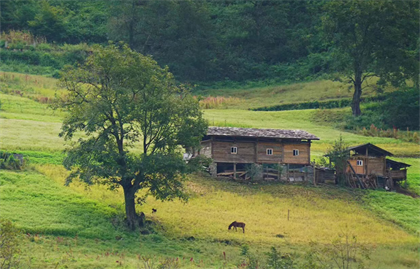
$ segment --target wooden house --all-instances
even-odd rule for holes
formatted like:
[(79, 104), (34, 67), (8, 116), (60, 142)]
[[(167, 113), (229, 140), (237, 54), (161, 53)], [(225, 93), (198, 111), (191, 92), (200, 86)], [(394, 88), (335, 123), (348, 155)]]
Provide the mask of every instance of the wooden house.
[(388, 156), (393, 156), (393, 154), (372, 144), (368, 143), (365, 144), (348, 148), (350, 152), (350, 158), (348, 161), (347, 173), (356, 177), (359, 181), (363, 179), (375, 177), (374, 186), (393, 189), (398, 181), (406, 180), (407, 176), (407, 168), (411, 165), (391, 160), (386, 158)]
[(209, 127), (206, 136), (202, 139), (199, 153), (213, 159), (213, 162), (210, 168), (210, 173), (214, 176), (223, 176), (230, 175), (235, 178), (242, 175), (246, 179), (246, 170), (253, 164), (258, 164), (265, 168), (262, 177), (274, 178), (281, 179), (279, 173), (270, 168), (270, 164), (284, 167), (284, 174), (288, 180), (292, 177), (295, 181), (299, 178), (304, 180), (301, 175), (303, 172), (302, 167), (310, 165), (310, 154), (311, 140), (319, 140), (319, 138), (307, 132), (299, 130), (263, 129), (240, 128), (228, 127)]

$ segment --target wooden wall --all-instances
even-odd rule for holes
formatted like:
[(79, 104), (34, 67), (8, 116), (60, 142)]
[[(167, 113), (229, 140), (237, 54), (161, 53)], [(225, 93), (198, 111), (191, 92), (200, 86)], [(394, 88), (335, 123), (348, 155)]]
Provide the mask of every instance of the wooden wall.
[[(365, 174), (365, 162), (363, 159), (363, 165), (361, 166), (357, 166), (357, 160), (355, 159), (350, 159), (349, 162), (352, 166), (356, 173), (357, 174)], [(353, 173), (352, 172), (350, 168), (349, 166), (347, 169), (348, 174), (349, 173)]]
[[(295, 164), (309, 164), (310, 162), (310, 145), (309, 143), (307, 144), (285, 144), (284, 147), (284, 156), (283, 161), (284, 163)], [(297, 156), (293, 156), (293, 150), (296, 150), (295, 149), (299, 150), (299, 155)]]
[[(257, 158), (256, 162), (261, 163), (282, 163), (283, 149), (283, 145), (279, 142), (258, 142), (257, 145)], [(266, 154), (266, 150), (270, 148), (273, 149), (273, 155), (268, 155)]]
[[(255, 148), (254, 143), (244, 142), (223, 142), (213, 141), (213, 155), (212, 157), (215, 162), (239, 163), (253, 163), (255, 160)], [(231, 154), (231, 147), (237, 147), (237, 154)]]
[[(204, 154), (205, 156), (213, 158), (214, 162), (227, 163), (273, 163), (306, 164), (310, 164), (310, 142), (301, 142), (299, 141), (294, 144), (289, 142), (273, 141), (218, 141), (214, 140), (209, 142), (204, 140), (202, 143), (202, 148), (199, 154)], [(267, 155), (265, 151), (269, 148), (273, 149), (273, 155)], [(231, 147), (237, 147), (237, 154), (231, 154)], [(299, 156), (293, 156), (293, 150), (295, 149), (299, 150)]]
[(199, 155), (200, 153), (200, 155), (204, 155), (206, 157), (210, 158), (212, 157), (211, 146), (212, 146), (211, 141), (207, 140), (209, 141), (205, 141), (201, 142), (201, 147)]
[(377, 175), (384, 176), (386, 172), (386, 161), (385, 157), (379, 157), (377, 158), (368, 158), (367, 163), (367, 168), (368, 174), (373, 174)]
[[(357, 174), (365, 174), (367, 170), (367, 173), (369, 175), (373, 174), (381, 176), (385, 176), (386, 172), (386, 162), (385, 157), (378, 157), (373, 158), (371, 157), (367, 158), (363, 156), (359, 156), (358, 158), (348, 160)], [(363, 165), (361, 166), (357, 166), (357, 160), (359, 160), (363, 161)], [(349, 169), (348, 167), (347, 172), (351, 173), (350, 167)]]

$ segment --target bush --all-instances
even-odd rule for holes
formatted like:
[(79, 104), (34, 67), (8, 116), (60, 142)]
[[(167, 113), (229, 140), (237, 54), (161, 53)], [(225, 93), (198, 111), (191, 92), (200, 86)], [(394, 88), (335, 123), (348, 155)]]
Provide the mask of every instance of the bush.
[(19, 262), (18, 256), (20, 252), (18, 236), (19, 236), (19, 230), (15, 227), (11, 221), (4, 219), (0, 219), (0, 268), (18, 268)]
[(21, 156), (22, 155), (8, 153), (6, 152), (0, 151), (0, 169), (15, 170), (22, 170), (24, 166), (25, 162), (24, 162), (23, 158), (19, 159)]

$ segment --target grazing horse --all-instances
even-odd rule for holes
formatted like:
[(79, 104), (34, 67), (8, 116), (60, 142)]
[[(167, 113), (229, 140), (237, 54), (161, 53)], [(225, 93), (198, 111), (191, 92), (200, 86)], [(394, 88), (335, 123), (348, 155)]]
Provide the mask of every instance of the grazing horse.
[(233, 221), (235, 222), (233, 222), (229, 225), (228, 230), (232, 230), (231, 229), (233, 226), (236, 232), (237, 231), (237, 227), (239, 227), (243, 229), (243, 234), (245, 231), (245, 223), (241, 222)]

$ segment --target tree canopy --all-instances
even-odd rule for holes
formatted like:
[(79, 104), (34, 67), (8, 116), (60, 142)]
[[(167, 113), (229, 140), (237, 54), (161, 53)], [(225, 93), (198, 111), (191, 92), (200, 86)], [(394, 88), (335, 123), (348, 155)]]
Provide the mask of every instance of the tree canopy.
[[(67, 91), (55, 104), (56, 108), (65, 109), (68, 113), (63, 123), (61, 136), (70, 141), (76, 133), (82, 133), (82, 137), (73, 143), (64, 161), (64, 166), (72, 172), (67, 182), (77, 177), (89, 184), (97, 183), (106, 184), (113, 188), (121, 186), (124, 191), (127, 221), (132, 230), (143, 220), (135, 211), (135, 203), (142, 203), (147, 195), (152, 195), (161, 200), (170, 200), (177, 197), (185, 199), (182, 183), (190, 169), (182, 157), (182, 147), (187, 149), (197, 147), (207, 128), (207, 123), (203, 118), (197, 101), (188, 93), (188, 89), (182, 85), (176, 85), (172, 75), (167, 68), (160, 68), (154, 60), (130, 49), (125, 45), (117, 45), (111, 44), (105, 48), (100, 46), (95, 47), (93, 53), (84, 64), (76, 68), (68, 67), (62, 73), (61, 83)], [(147, 190), (145, 195), (137, 195), (140, 189)]]
[(331, 49), (335, 51), (336, 59), (340, 66), (339, 70), (346, 73), (354, 87), (354, 91), (352, 107), (353, 115), (357, 116), (361, 115), (360, 100), (362, 92), (362, 83), (370, 76), (380, 77), (378, 84), (380, 86), (388, 82), (397, 85), (405, 84), (406, 79), (412, 79), (418, 84), (419, 57), (418, 50), (418, 34), (419, 16), (418, 1), (401, 1), (347, 0), (345, 1), (332, 1), (325, 4), (325, 14), (323, 18), (323, 30), (326, 37), (330, 42)]

